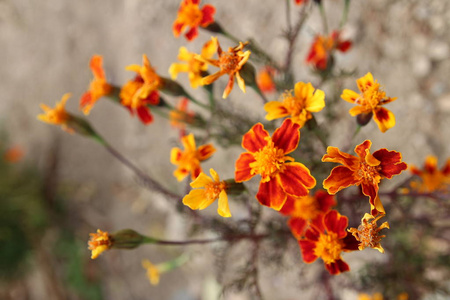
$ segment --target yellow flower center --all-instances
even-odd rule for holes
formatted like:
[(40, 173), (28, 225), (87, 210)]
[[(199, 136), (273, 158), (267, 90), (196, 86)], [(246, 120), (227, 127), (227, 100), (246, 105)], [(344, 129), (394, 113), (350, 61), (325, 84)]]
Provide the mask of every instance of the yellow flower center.
[(217, 182), (212, 182), (208, 184), (205, 185), (205, 195), (208, 200), (214, 200), (218, 198), (221, 191), (226, 189), (226, 184), (224, 181), (221, 181)]
[(199, 25), (203, 17), (203, 12), (199, 9), (198, 4), (193, 4), (191, 3), (186, 5), (179, 11), (178, 15), (178, 19), (180, 22), (192, 27), (197, 26)]
[(242, 58), (241, 58), (233, 52), (229, 51), (230, 52), (222, 53), (222, 54), (219, 59), (219, 66), (221, 70), (222, 71), (228, 74), (234, 73), (238, 70), (239, 64)]
[(92, 99), (96, 100), (100, 98), (105, 95), (107, 95), (111, 92), (112, 88), (104, 79), (95, 79), (97, 80), (93, 80), (90, 84), (90, 90)]
[(364, 179), (365, 182), (368, 182), (373, 184), (377, 184), (381, 181), (381, 176), (379, 172), (381, 170), (381, 166), (371, 166), (364, 161), (360, 163), (360, 166), (357, 172), (357, 176), (361, 179)]
[(333, 232), (329, 232), (326, 234), (321, 234), (316, 244), (316, 248), (314, 250), (314, 254), (318, 257), (322, 258), (326, 265), (334, 262), (339, 259), (340, 259), (340, 255), (343, 249), (343, 243), (341, 239), (339, 239), (337, 234)]
[(263, 182), (267, 182), (275, 175), (279, 172), (284, 170), (284, 163), (288, 160), (293, 160), (289, 157), (284, 155), (284, 151), (275, 147), (273, 143), (270, 139), (270, 137), (265, 139), (269, 142), (264, 148), (257, 152), (252, 154), (256, 161), (251, 163), (250, 164), (252, 174), (260, 174), (262, 178), (261, 181)]
[(373, 110), (377, 107), (381, 105), (386, 97), (386, 93), (382, 90), (380, 90), (380, 86), (381, 85), (376, 82), (375, 82), (370, 86), (366, 88), (366, 89), (361, 96), (361, 97), (356, 100), (355, 103), (356, 104), (363, 106), (368, 112)]
[(320, 212), (319, 204), (315, 198), (308, 195), (308, 196), (297, 198), (294, 205), (295, 209), (292, 215), (292, 217), (299, 218), (306, 220), (311, 220), (315, 218)]

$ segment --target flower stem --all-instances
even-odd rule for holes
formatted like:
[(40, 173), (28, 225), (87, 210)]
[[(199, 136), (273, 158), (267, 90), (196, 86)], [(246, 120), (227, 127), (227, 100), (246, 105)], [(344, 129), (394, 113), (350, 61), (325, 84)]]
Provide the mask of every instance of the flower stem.
[(319, 6), (319, 8), (322, 20), (324, 32), (326, 36), (327, 35), (328, 37), (328, 31), (329, 33), (327, 18), (324, 6), (323, 1), (320, 1)]
[(245, 239), (248, 239), (256, 241), (269, 237), (269, 234), (242, 234), (240, 235), (235, 235), (209, 239), (197, 239), (178, 241), (173, 241), (157, 239), (149, 237), (144, 236), (143, 243), (170, 246), (178, 246), (198, 244), (206, 244), (218, 242), (232, 242)]
[(345, 0), (344, 8), (342, 17), (339, 25), (340, 29), (345, 25), (348, 19), (348, 16), (350, 4), (350, 0)]

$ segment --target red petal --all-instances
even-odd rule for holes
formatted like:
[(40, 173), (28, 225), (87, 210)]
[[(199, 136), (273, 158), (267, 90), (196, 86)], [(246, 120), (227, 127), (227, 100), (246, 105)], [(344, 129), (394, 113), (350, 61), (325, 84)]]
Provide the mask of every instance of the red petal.
[(215, 7), (211, 5), (204, 5), (204, 6), (201, 11), (202, 11), (203, 15), (200, 25), (203, 27), (205, 27), (214, 22), (214, 18), (213, 16), (215, 13)]
[(322, 212), (326, 212), (330, 210), (330, 208), (336, 205), (336, 201), (334, 196), (329, 194), (326, 191), (320, 190), (315, 193), (315, 197), (317, 200), (319, 204), (320, 209)]
[(337, 49), (344, 53), (348, 51), (351, 47), (352, 46), (352, 42), (350, 41), (341, 41), (343, 42), (339, 42), (337, 46)]
[(81, 98), (80, 101), (80, 108), (82, 108), (87, 105), (92, 103), (92, 95), (90, 91), (89, 91), (85, 93), (84, 93)]
[(380, 164), (381, 168), (380, 173), (387, 178), (390, 179), (395, 175), (400, 174), (404, 170), (406, 170), (407, 166), (405, 163), (401, 162), (402, 157), (400, 152), (393, 151), (389, 151), (383, 148), (373, 153), (373, 156), (381, 162)]
[(179, 37), (183, 29), (184, 25), (184, 24), (177, 21), (175, 21), (173, 25), (173, 32), (175, 37)]
[(256, 152), (260, 150), (265, 146), (267, 145), (267, 140), (264, 138), (269, 137), (269, 135), (267, 131), (266, 131), (261, 123), (254, 125), (243, 137), (242, 143), (242, 147), (248, 151), (252, 153)]
[(142, 101), (142, 104), (148, 105), (146, 104), (155, 105), (159, 104), (160, 100), (159, 93), (158, 91), (152, 91), (148, 96), (147, 98)]
[(256, 175), (251, 173), (252, 168), (248, 165), (251, 163), (255, 161), (255, 160), (252, 154), (248, 153), (242, 153), (236, 162), (235, 167), (235, 181), (237, 182), (241, 182), (246, 181), (252, 178), (252, 177)]
[(331, 174), (323, 181), (323, 186), (329, 193), (333, 195), (339, 191), (352, 185), (357, 185), (360, 183), (355, 179), (353, 171), (343, 166), (339, 166), (332, 169)]
[(199, 156), (198, 154), (198, 159), (201, 161), (205, 160), (212, 156), (213, 152), (214, 154), (216, 150), (211, 144), (207, 144), (207, 145), (198, 146), (200, 147), (197, 149)]
[(141, 106), (136, 109), (138, 116), (142, 122), (146, 125), (150, 124), (153, 120), (153, 118), (148, 108), (144, 106)]
[(311, 175), (308, 168), (306, 168), (303, 164), (296, 162), (287, 163), (285, 169), (282, 173), (279, 173), (281, 184), (285, 192), (292, 195), (297, 196), (305, 196), (309, 193), (308, 189), (310, 189), (314, 187), (316, 183), (315, 179)]
[(286, 194), (283, 190), (278, 180), (276, 177), (267, 182), (260, 182), (259, 190), (256, 197), (261, 204), (272, 208), (275, 210), (279, 211), (285, 202), (287, 198)]
[(343, 272), (349, 271), (350, 269), (347, 263), (345, 262), (341, 259), (337, 260), (333, 263), (329, 264), (325, 264), (326, 269), (328, 270), (330, 274), (335, 275), (339, 274)]
[(307, 221), (303, 219), (299, 218), (290, 218), (288, 222), (288, 226), (290, 227), (291, 231), (295, 238), (299, 240), (303, 235), (304, 235), (307, 224)]
[(312, 241), (305, 240), (301, 240), (298, 242), (301, 249), (303, 261), (306, 263), (310, 263), (314, 262), (317, 258), (318, 257), (314, 254), (314, 250), (316, 247), (316, 243)]
[(196, 26), (192, 27), (191, 28), (185, 35), (188, 41), (192, 41), (194, 39), (198, 36), (198, 27)]
[(297, 148), (299, 141), (300, 137), (299, 124), (293, 123), (291, 119), (287, 119), (282, 123), (281, 127), (276, 130), (273, 135), (272, 138), (275, 147), (279, 148), (284, 150), (285, 154), (287, 154), (293, 151)]
[(374, 201), (377, 195), (378, 191), (379, 188), (377, 184), (372, 184), (362, 183), (361, 185), (362, 189), (362, 193), (367, 196), (369, 196), (369, 202), (373, 205), (374, 205)]
[(366, 149), (370, 149), (372, 142), (369, 140), (365, 140), (364, 142), (359, 145), (356, 146), (354, 151), (360, 158), (364, 159), (366, 155)]
[(357, 241), (355, 237), (351, 234), (347, 234), (347, 236), (343, 239), (344, 245), (344, 250), (350, 251), (354, 251), (359, 250), (359, 246), (360, 242)]
[(282, 208), (281, 207), (280, 213), (284, 215), (290, 215), (295, 209), (295, 203), (297, 200), (293, 196), (287, 195), (287, 199), (285, 203)]
[(331, 210), (325, 215), (324, 220), (325, 228), (326, 226), (327, 231), (337, 233), (339, 238), (344, 238), (347, 234), (346, 230), (348, 223), (348, 218), (339, 214), (336, 210)]

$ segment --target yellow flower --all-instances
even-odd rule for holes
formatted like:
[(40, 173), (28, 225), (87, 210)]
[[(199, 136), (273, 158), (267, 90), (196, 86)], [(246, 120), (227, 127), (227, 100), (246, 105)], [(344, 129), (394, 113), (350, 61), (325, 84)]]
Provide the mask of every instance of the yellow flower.
[(161, 271), (158, 267), (158, 266), (151, 263), (148, 259), (144, 259), (143, 261), (142, 259), (142, 265), (147, 271), (147, 276), (149, 280), (152, 285), (158, 285), (160, 280), (160, 275)]
[(233, 87), (234, 83), (234, 77), (236, 77), (239, 86), (241, 90), (245, 93), (245, 81), (241, 76), (239, 72), (248, 60), (251, 53), (250, 51), (242, 51), (247, 42), (245, 43), (240, 42), (239, 45), (233, 48), (230, 47), (226, 52), (222, 50), (218, 41), (216, 37), (212, 37), (212, 43), (217, 44), (217, 49), (218, 59), (210, 59), (197, 54), (196, 58), (200, 60), (220, 68), (219, 71), (202, 79), (202, 85), (208, 85), (215, 81), (220, 77), (225, 74), (229, 74), (229, 79), (226, 87), (223, 94), (223, 99), (227, 98)]
[(51, 108), (44, 104), (39, 105), (44, 112), (44, 113), (37, 116), (38, 120), (50, 124), (57, 125), (61, 125), (62, 129), (72, 133), (74, 131), (68, 127), (67, 123), (71, 117), (65, 109), (65, 105), (67, 101), (71, 95), (70, 93), (65, 93), (62, 98), (61, 101), (56, 103), (55, 108)]
[(190, 184), (192, 188), (196, 188), (190, 191), (190, 193), (183, 198), (183, 204), (189, 207), (194, 210), (202, 210), (206, 208), (212, 204), (218, 197), (219, 200), (217, 213), (223, 217), (231, 217), (231, 215), (228, 204), (228, 199), (226, 191), (227, 189), (227, 185), (225, 181), (221, 181), (217, 173), (211, 167), (210, 172), (212, 179), (204, 173), (200, 173), (198, 177)]
[[(196, 59), (197, 54), (189, 52), (185, 47), (181, 47), (179, 50), (178, 60), (182, 61), (187, 63), (174, 63), (170, 66), (169, 71), (172, 79), (175, 80), (177, 77), (179, 72), (187, 72), (190, 82), (191, 87), (195, 89), (202, 84), (202, 73), (206, 72), (208, 68), (208, 64), (203, 61)], [(205, 58), (210, 59), (213, 55), (217, 49), (217, 45), (214, 40), (206, 42), (202, 49), (201, 56)]]
[(347, 229), (360, 243), (358, 249), (362, 250), (367, 247), (379, 250), (378, 251), (384, 254), (384, 250), (380, 244), (381, 239), (386, 235), (379, 235), (379, 233), (382, 229), (387, 228), (389, 229), (389, 225), (388, 222), (384, 222), (380, 227), (375, 223), (386, 214), (381, 214), (375, 217), (367, 213), (362, 217), (361, 224), (358, 229), (354, 228)]
[(376, 293), (372, 296), (371, 296), (368, 294), (362, 293), (364, 294), (359, 294), (358, 300), (382, 300), (384, 299), (382, 294), (380, 293)]
[(318, 89), (315, 90), (311, 83), (298, 82), (295, 86), (294, 95), (292, 95), (292, 91), (287, 91), (281, 95), (281, 102), (277, 101), (271, 101), (265, 104), (264, 109), (269, 113), (265, 116), (268, 121), (285, 117), (290, 115), (293, 122), (299, 124), (302, 128), (306, 121), (312, 118), (311, 112), (319, 112), (326, 106), (324, 101), (325, 95), (323, 91)]
[(99, 229), (98, 228), (97, 233), (90, 233), (90, 239), (88, 242), (88, 249), (92, 251), (91, 259), (95, 259), (103, 252), (111, 248), (112, 246), (112, 241), (108, 232), (104, 232)]
[(196, 179), (202, 170), (200, 164), (200, 162), (205, 160), (209, 158), (216, 150), (211, 144), (203, 145), (196, 148), (195, 140), (193, 134), (189, 134), (189, 135), (182, 137), (181, 141), (184, 147), (184, 151), (176, 147), (171, 150), (171, 163), (178, 166), (178, 167), (174, 174), (178, 181), (183, 180), (190, 172), (192, 180)]
[(373, 118), (382, 132), (384, 132), (396, 125), (395, 124), (395, 118), (392, 112), (380, 106), (392, 102), (398, 98), (394, 98), (386, 97), (386, 93), (380, 89), (380, 85), (376, 80), (375, 82), (372, 75), (369, 71), (364, 77), (358, 79), (357, 83), (360, 93), (347, 89), (344, 90), (341, 96), (342, 99), (351, 103), (358, 105), (349, 111), (350, 115), (355, 116), (362, 114), (369, 115), (369, 116), (373, 114)]
[(428, 156), (425, 161), (423, 171), (414, 166), (410, 166), (410, 171), (421, 178), (421, 182), (417, 181), (411, 182), (412, 188), (420, 192), (426, 192), (431, 193), (436, 191), (440, 191), (444, 193), (449, 193), (450, 183), (450, 159), (448, 159), (446, 163), (442, 169), (438, 171), (437, 162), (437, 157), (433, 156)]

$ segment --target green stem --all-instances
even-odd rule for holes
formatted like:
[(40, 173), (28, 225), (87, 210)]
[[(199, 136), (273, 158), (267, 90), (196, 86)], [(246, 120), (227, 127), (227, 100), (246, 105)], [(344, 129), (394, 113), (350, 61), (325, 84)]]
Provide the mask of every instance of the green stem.
[(191, 95), (189, 93), (185, 92), (185, 96), (195, 104), (201, 107), (206, 109), (211, 110), (211, 107), (202, 103), (197, 100)]
[(251, 85), (251, 86), (255, 91), (261, 98), (264, 104), (268, 102), (267, 98), (266, 97), (262, 91), (260, 89), (257, 84), (253, 84), (255, 85)]
[(143, 236), (142, 243), (151, 244), (163, 245), (168, 246), (178, 246), (198, 244), (206, 244), (218, 242), (227, 242), (236, 241), (244, 239), (250, 239), (255, 241), (269, 237), (269, 234), (239, 234), (241, 235), (226, 236), (217, 238), (207, 239), (197, 239), (177, 241), (173, 241), (157, 239), (145, 236)]
[(326, 35), (328, 36), (329, 31), (328, 28), (328, 24), (327, 19), (323, 2), (325, 1), (320, 1), (319, 6), (319, 8), (323, 24), (325, 36)]
[(345, 0), (344, 8), (342, 17), (339, 25), (340, 29), (345, 25), (348, 19), (348, 16), (350, 4), (350, 0)]

